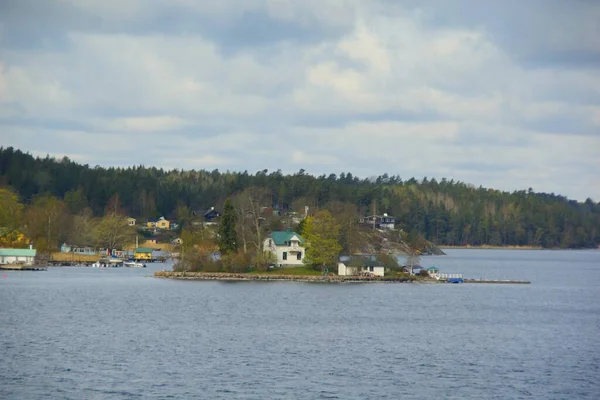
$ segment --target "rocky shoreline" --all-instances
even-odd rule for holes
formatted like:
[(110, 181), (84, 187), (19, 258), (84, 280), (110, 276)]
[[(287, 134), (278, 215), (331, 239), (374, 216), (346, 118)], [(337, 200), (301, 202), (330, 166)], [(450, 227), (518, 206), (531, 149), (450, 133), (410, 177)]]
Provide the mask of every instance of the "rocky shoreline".
[(163, 278), (184, 280), (221, 281), (290, 281), (303, 282), (326, 283), (360, 283), (364, 282), (395, 283), (407, 282), (424, 283), (437, 283), (436, 280), (411, 277), (380, 277), (358, 276), (340, 276), (334, 275), (320, 276), (316, 276), (261, 274), (231, 273), (186, 272), (162, 271), (158, 271), (154, 273), (154, 277)]

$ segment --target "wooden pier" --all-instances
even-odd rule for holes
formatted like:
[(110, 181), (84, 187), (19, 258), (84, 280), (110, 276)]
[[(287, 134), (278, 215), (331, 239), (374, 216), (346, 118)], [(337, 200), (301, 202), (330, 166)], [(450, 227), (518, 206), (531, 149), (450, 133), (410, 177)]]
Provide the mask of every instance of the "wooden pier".
[(495, 284), (531, 284), (531, 282), (529, 281), (515, 280), (504, 280), (482, 279), (464, 279), (464, 283), (474, 283)]
[(38, 265), (14, 264), (0, 264), (0, 270), (24, 271), (46, 271), (48, 267), (44, 266)]

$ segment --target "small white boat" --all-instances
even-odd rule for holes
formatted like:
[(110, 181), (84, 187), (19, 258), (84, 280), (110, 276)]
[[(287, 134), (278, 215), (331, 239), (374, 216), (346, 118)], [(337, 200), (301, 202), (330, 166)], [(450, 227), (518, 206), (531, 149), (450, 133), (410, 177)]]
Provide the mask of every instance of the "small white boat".
[(123, 260), (115, 258), (107, 258), (109, 259), (104, 258), (106, 259), (101, 259), (93, 264), (92, 263), (92, 267), (97, 268), (111, 268), (122, 267), (123, 265)]
[(145, 268), (146, 266), (145, 264), (133, 261), (126, 261), (123, 263), (125, 267), (136, 268)]

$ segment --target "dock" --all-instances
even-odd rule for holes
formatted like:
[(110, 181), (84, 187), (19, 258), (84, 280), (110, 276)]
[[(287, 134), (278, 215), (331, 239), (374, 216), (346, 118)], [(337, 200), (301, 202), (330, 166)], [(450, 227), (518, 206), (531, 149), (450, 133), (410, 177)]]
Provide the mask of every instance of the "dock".
[(38, 265), (14, 264), (0, 264), (0, 270), (24, 271), (46, 271), (48, 267), (44, 266)]
[(504, 280), (482, 279), (464, 279), (464, 283), (474, 283), (495, 284), (531, 284), (531, 282), (529, 281), (517, 280)]

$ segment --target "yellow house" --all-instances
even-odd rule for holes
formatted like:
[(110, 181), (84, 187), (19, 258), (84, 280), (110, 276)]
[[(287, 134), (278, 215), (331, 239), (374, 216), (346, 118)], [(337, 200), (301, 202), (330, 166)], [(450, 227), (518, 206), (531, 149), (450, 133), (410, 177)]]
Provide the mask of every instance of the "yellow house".
[(137, 260), (151, 260), (153, 259), (152, 254), (153, 249), (149, 248), (138, 247), (140, 248), (134, 248), (134, 259)]
[(164, 217), (160, 217), (158, 221), (156, 223), (156, 227), (160, 229), (168, 230), (170, 226), (170, 221), (165, 219)]
[(147, 227), (149, 228), (153, 228), (156, 227), (156, 222), (152, 221), (148, 221), (147, 223)]

